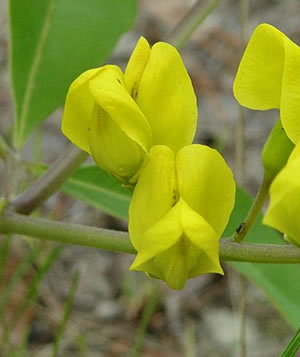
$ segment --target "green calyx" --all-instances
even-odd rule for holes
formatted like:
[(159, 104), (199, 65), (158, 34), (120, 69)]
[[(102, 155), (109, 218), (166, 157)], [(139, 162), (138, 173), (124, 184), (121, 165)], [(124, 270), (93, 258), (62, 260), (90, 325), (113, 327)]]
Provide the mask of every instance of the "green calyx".
[(262, 153), (262, 160), (264, 169), (265, 179), (272, 181), (279, 172), (285, 165), (291, 153), (295, 146), (292, 142), (288, 137), (283, 127), (280, 118), (273, 128), (264, 146)]

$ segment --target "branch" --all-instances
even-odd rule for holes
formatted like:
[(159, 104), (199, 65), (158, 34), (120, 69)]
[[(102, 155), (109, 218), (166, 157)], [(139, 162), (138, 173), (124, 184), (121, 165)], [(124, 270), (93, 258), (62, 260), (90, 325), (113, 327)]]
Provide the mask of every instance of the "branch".
[(11, 154), (11, 151), (9, 147), (1, 135), (0, 136), (0, 158), (4, 161), (6, 161), (8, 155)]
[(57, 191), (62, 184), (88, 156), (88, 154), (80, 150), (72, 144), (58, 157), (58, 158), (53, 164), (41, 177), (31, 184), (31, 186), (11, 203), (11, 207), (17, 212), (24, 214), (29, 214), (42, 204), (47, 199), (54, 193)]
[[(0, 233), (15, 233), (45, 240), (49, 240), (67, 244), (72, 244), (92, 247), (111, 251), (135, 254), (136, 252), (129, 239), (128, 233), (81, 225), (53, 221), (41, 218), (29, 217), (15, 213), (7, 212), (0, 218)], [(300, 263), (300, 249), (294, 246), (286, 245), (254, 244), (241, 244), (233, 242), (229, 239), (221, 239), (220, 244), (220, 259), (228, 261), (232, 261), (262, 263), (276, 263), (293, 264)]]
[(207, 6), (207, 7), (203, 9), (203, 1), (198, 1), (189, 11), (187, 15), (182, 18), (181, 22), (165, 37), (165, 41), (173, 45), (179, 49), (183, 46), (192, 35), (198, 27), (208, 16), (219, 4), (221, 0), (211, 0)]
[(248, 212), (244, 222), (242, 222), (233, 235), (232, 238), (235, 242), (239, 243), (243, 242), (242, 241), (250, 230), (255, 222), (262, 209), (267, 197), (272, 180), (267, 179), (264, 177), (259, 189), (249, 211)]

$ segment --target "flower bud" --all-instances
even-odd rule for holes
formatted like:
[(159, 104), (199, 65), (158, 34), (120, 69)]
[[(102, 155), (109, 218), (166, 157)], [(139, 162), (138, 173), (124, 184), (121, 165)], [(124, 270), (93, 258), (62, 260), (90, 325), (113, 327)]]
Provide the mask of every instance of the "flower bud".
[(264, 170), (265, 179), (272, 181), (279, 172), (286, 164), (292, 151), (295, 146), (287, 136), (283, 127), (282, 126), (280, 118), (276, 123), (271, 132), (264, 146), (262, 153), (262, 159)]

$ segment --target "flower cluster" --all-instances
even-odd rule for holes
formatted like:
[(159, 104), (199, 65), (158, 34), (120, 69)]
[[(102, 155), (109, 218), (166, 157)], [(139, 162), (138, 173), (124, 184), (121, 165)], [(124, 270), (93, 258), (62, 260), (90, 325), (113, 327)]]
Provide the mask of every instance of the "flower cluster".
[[(300, 245), (300, 123), (300, 48), (275, 27), (267, 24), (261, 24), (255, 30), (245, 51), (238, 70), (234, 84), (234, 95), (240, 104), (251, 109), (263, 110), (272, 109), (279, 109), (282, 126), (291, 142), (296, 145), (289, 158), (287, 163), (275, 178), (270, 189), (270, 203), (263, 222), (275, 228), (284, 233), (286, 238), (293, 244)], [(280, 153), (278, 149), (271, 161), (273, 166), (281, 160)], [(282, 144), (282, 135), (280, 140)]]
[(130, 186), (134, 188), (129, 214), (129, 231), (131, 241), (138, 253), (130, 269), (144, 271), (150, 276), (166, 281), (171, 288), (182, 289), (188, 279), (208, 272), (223, 273), (219, 260), (218, 241), (225, 228), (234, 205), (235, 187), (232, 172), (218, 152), (206, 146), (200, 145), (192, 145), (197, 123), (197, 103), (191, 81), (178, 52), (173, 46), (163, 42), (158, 42), (151, 48), (145, 39), (141, 38), (132, 54), (124, 74), (118, 66), (108, 65), (82, 73), (72, 84), (67, 95), (61, 130), (74, 144), (91, 154), (97, 164), (119, 180), (124, 186)]

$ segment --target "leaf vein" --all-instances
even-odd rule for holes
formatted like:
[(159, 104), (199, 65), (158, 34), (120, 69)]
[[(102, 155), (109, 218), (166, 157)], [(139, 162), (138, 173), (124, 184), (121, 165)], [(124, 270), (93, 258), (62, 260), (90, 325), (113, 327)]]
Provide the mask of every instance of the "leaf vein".
[(24, 96), (24, 99), (21, 107), (21, 111), (19, 123), (19, 127), (17, 127), (16, 134), (15, 142), (17, 147), (20, 148), (23, 144), (23, 140), (25, 128), (26, 119), (27, 117), (34, 88), (34, 84), (38, 69), (42, 56), (43, 48), (44, 48), (49, 31), (55, 7), (56, 0), (50, 0), (47, 10), (44, 23), (37, 46), (30, 70)]

